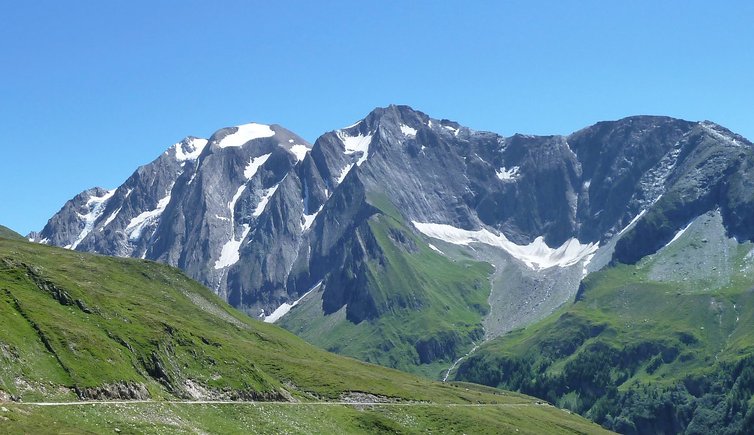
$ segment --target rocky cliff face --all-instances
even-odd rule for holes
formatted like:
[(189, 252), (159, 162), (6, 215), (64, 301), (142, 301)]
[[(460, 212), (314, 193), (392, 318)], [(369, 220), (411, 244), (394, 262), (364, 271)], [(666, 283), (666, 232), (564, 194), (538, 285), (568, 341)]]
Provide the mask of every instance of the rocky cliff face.
[(451, 121), (435, 119), (403, 105), (377, 109), (352, 126), (323, 134), (313, 145), (281, 127), (252, 124), (219, 130), (207, 140), (190, 137), (175, 145), (153, 162), (140, 168), (117, 190), (91, 189), (71, 199), (36, 237), (36, 241), (110, 255), (144, 257), (177, 266), (250, 315), (278, 319), (296, 302), (307, 315), (284, 323), (293, 330), (304, 330), (311, 316), (331, 320), (319, 336), (341, 325), (368, 323), (402, 311), (419, 312), (435, 300), (432, 274), (422, 269), (426, 258), (440, 257), (457, 265), (469, 258), (492, 263), (499, 269), (493, 276), (487, 307), (462, 307), (472, 321), (466, 335), (451, 335), (452, 325), (421, 342), (413, 356), (419, 363), (457, 358), (479, 337), (483, 314), (485, 335), (490, 338), (543, 317), (573, 296), (583, 275), (612, 261), (633, 262), (659, 249), (694, 217), (720, 208), (727, 231), (741, 239), (752, 239), (754, 196), (750, 181), (754, 158), (751, 142), (715, 124), (646, 115), (600, 123), (566, 136), (505, 136), (472, 130)]

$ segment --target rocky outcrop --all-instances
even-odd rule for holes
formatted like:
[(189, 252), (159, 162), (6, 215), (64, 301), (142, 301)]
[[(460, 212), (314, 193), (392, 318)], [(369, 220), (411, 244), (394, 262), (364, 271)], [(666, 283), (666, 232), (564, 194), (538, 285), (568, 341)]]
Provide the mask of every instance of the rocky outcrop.
[(75, 392), (81, 400), (149, 400), (151, 396), (145, 385), (134, 382), (121, 382), (95, 387), (75, 387)]

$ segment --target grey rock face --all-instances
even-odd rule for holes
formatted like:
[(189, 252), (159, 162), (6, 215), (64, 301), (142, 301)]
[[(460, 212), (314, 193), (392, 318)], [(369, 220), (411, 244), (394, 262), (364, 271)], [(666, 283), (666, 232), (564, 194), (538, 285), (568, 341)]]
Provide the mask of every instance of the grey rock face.
[[(549, 247), (557, 247), (575, 237), (582, 243), (609, 245), (613, 261), (632, 262), (657, 250), (694, 217), (719, 208), (727, 232), (741, 239), (754, 239), (754, 156), (751, 142), (712, 123), (686, 121), (664, 117), (640, 116), (596, 124), (567, 136), (500, 135), (474, 131), (451, 121), (434, 119), (405, 105), (377, 109), (355, 125), (323, 134), (313, 146), (280, 126), (250, 125), (219, 130), (207, 140), (188, 137), (149, 164), (142, 167), (113, 192), (92, 188), (69, 201), (34, 239), (45, 243), (111, 255), (141, 257), (175, 265), (251, 315), (269, 314), (284, 302), (291, 303), (321, 281), (323, 310), (327, 313), (347, 307), (347, 319), (356, 322), (379, 315), (381, 309), (361, 286), (368, 262), (379, 262), (382, 254), (367, 222), (378, 213), (396, 213), (400, 220), (451, 225), (466, 230), (486, 229), (522, 246), (541, 236)], [(563, 297), (574, 296), (580, 273), (568, 273), (568, 291), (559, 291), (549, 282), (540, 286)], [(443, 353), (442, 346), (427, 342), (427, 355)], [(538, 282), (534, 272), (526, 272), (518, 281)], [(558, 303), (541, 305), (554, 309)]]

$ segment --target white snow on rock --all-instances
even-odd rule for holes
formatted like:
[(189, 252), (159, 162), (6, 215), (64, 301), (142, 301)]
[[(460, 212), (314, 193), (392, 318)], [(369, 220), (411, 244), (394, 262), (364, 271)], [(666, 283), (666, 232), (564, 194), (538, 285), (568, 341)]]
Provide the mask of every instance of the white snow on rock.
[(307, 156), (305, 155), (309, 152), (309, 148), (304, 145), (300, 144), (295, 144), (290, 147), (289, 151), (295, 155), (298, 161), (302, 161)]
[(244, 171), (244, 175), (247, 180), (250, 180), (256, 173), (261, 166), (267, 161), (271, 154), (272, 153), (268, 153), (260, 156), (251, 158)]
[(616, 237), (622, 235), (634, 226), (644, 215), (647, 211), (647, 209), (644, 209), (636, 216), (622, 229), (617, 233)]
[(311, 226), (316, 218), (316, 217), (322, 209), (324, 205), (324, 203), (317, 211), (312, 214), (303, 214), (302, 229), (304, 231), (308, 230)]
[(442, 127), (448, 130), (454, 134), (454, 136), (457, 136), (460, 130), (460, 128), (455, 128), (451, 126), (444, 126), (446, 125), (442, 126)]
[(680, 238), (688, 229), (691, 225), (692, 225), (693, 221), (689, 223), (685, 226), (685, 227), (679, 230), (674, 236), (662, 249), (669, 246), (674, 242)]
[(428, 245), (430, 249), (431, 249), (441, 254), (441, 255), (445, 255), (445, 253), (434, 245), (430, 243)]
[(241, 125), (236, 127), (237, 131), (226, 136), (217, 143), (216, 145), (221, 148), (234, 147), (239, 147), (254, 139), (264, 138), (273, 136), (276, 133), (271, 129), (269, 125), (252, 123)]
[(496, 171), (496, 174), (499, 179), (503, 181), (511, 181), (517, 179), (519, 175), (520, 166), (513, 166), (512, 168), (508, 169), (503, 167)]
[(338, 137), (344, 145), (346, 155), (350, 155), (359, 152), (363, 153), (356, 163), (359, 167), (368, 157), (369, 147), (373, 136), (372, 134), (364, 135), (360, 134), (356, 136), (350, 136), (343, 130), (338, 130), (336, 133)]
[(230, 240), (223, 245), (219, 259), (215, 262), (214, 267), (216, 270), (228, 267), (238, 262), (240, 258), (240, 249), (242, 242), (246, 237), (250, 230), (249, 225), (243, 224), (244, 228), (240, 239), (236, 239), (233, 235)]
[(279, 184), (276, 185), (266, 190), (263, 195), (252, 214), (255, 217), (259, 217), (263, 212), (267, 204), (278, 188)]
[(354, 165), (353, 163), (345, 166), (338, 177), (337, 183), (338, 185), (342, 183), (342, 182), (350, 171)]
[(538, 237), (531, 243), (527, 245), (517, 245), (506, 238), (504, 234), (497, 235), (485, 229), (473, 231), (456, 228), (450, 225), (429, 223), (423, 223), (412, 221), (413, 225), (424, 235), (458, 245), (468, 245), (472, 243), (480, 243), (501, 248), (533, 270), (541, 270), (556, 266), (563, 267), (574, 265), (585, 259), (596, 251), (600, 247), (598, 243), (581, 244), (576, 238), (571, 238), (558, 248), (550, 248), (544, 241), (542, 236)]
[(99, 230), (101, 231), (115, 219), (122, 209), (122, 206), (121, 206), (107, 218), (103, 224), (101, 229)]
[(175, 150), (175, 157), (178, 162), (183, 162), (189, 160), (196, 160), (206, 146), (208, 142), (206, 139), (196, 138), (191, 138), (187, 144), (180, 142), (172, 146)]
[(228, 203), (229, 214), (230, 218), (223, 218), (218, 215), (215, 216), (220, 219), (229, 221), (230, 225), (230, 240), (224, 244), (221, 249), (220, 256), (213, 266), (216, 270), (228, 267), (239, 261), (240, 257), (240, 250), (241, 244), (248, 234), (250, 230), (249, 225), (243, 224), (244, 228), (240, 239), (235, 239), (235, 206), (238, 200), (245, 190), (247, 186), (244, 184), (239, 187), (232, 198)]
[(130, 241), (135, 241), (139, 239), (144, 228), (158, 219), (161, 215), (169, 203), (171, 198), (170, 192), (167, 196), (161, 199), (154, 210), (144, 212), (133, 218), (126, 227), (125, 231)]
[(401, 124), (400, 127), (401, 132), (406, 136), (411, 137), (415, 137), (417, 132), (417, 130), (408, 126), (404, 124)]
[(264, 318), (264, 323), (274, 323), (281, 318), (290, 311), (290, 309), (297, 305), (307, 296), (322, 285), (322, 280), (313, 287), (298, 299), (291, 304), (285, 303), (282, 304), (269, 315)]
[(84, 228), (74, 242), (66, 248), (74, 250), (92, 230), (96, 221), (103, 213), (108, 200), (112, 197), (116, 190), (114, 189), (106, 192), (103, 196), (99, 197), (93, 196), (88, 199), (86, 205), (89, 211), (89, 212), (83, 215), (77, 213), (79, 217), (83, 220), (85, 224)]

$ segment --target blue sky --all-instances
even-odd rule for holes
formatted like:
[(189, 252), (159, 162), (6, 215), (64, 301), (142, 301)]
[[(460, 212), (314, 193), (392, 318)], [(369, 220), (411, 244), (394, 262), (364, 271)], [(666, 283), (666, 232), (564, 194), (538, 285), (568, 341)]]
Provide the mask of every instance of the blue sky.
[(363, 2), (355, 1), (80, 1), (0, 2), (0, 133), (2, 137), (0, 222), (22, 233), (43, 228), (47, 219), (75, 194), (91, 186), (117, 187), (137, 168), (186, 135), (207, 137), (218, 128), (249, 122), (278, 123), (312, 141), (323, 132), (353, 123), (377, 106), (406, 103), (435, 117), (452, 119), (472, 128), (502, 133), (565, 134), (599, 121), (637, 114), (662, 114), (694, 120), (710, 119), (754, 140), (754, 2), (741, 1), (423, 1), (419, 0)]

